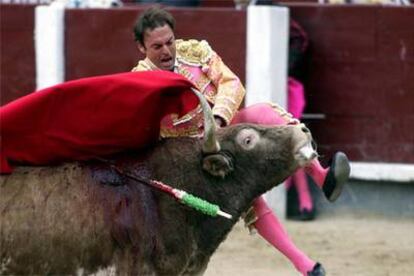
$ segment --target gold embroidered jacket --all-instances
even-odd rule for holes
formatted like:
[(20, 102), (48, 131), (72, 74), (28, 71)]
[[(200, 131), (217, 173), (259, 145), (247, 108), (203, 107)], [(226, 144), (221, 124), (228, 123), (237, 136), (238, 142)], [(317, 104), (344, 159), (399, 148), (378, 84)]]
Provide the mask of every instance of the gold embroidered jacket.
[[(240, 80), (223, 62), (216, 52), (213, 51), (209, 44), (205, 41), (190, 40), (186, 41), (182, 40), (176, 40), (176, 62), (174, 71), (184, 76), (193, 82), (211, 104), (214, 116), (218, 116), (224, 120), (226, 125), (228, 125), (237, 111), (245, 95), (245, 90)], [(161, 129), (161, 136), (166, 137), (170, 136), (193, 135), (198, 134), (202, 125), (202, 116), (200, 108), (199, 108), (180, 118), (173, 116), (170, 122), (163, 122), (163, 126)], [(137, 66), (132, 69), (132, 71), (158, 70), (158, 68), (147, 58), (138, 62)]]

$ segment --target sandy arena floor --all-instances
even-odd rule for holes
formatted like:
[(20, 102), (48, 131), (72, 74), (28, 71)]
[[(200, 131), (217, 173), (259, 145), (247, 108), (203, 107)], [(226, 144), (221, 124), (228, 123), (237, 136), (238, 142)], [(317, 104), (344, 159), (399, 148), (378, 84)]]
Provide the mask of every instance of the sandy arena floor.
[[(305, 251), (309, 256), (323, 264), (329, 276), (341, 275), (366, 276), (381, 276), (390, 275), (407, 276), (414, 275), (414, 219), (402, 219), (394, 220), (378, 217), (368, 217), (353, 215), (320, 218), (311, 222), (298, 222), (286, 221), (285, 226), (298, 247)], [(235, 227), (227, 239), (219, 248), (211, 260), (205, 276), (237, 276), (258, 275), (262, 276), (273, 275), (289, 276), (299, 274), (283, 255), (276, 251), (257, 235), (249, 236), (248, 232), (240, 222)]]

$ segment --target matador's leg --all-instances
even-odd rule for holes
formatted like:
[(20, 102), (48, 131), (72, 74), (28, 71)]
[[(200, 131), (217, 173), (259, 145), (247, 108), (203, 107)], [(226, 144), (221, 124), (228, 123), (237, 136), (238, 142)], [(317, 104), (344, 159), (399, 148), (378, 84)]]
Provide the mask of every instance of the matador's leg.
[[(262, 197), (256, 199), (250, 211), (246, 216), (247, 224), (256, 228), (260, 235), (286, 256), (303, 275), (325, 275), (324, 271), (322, 266), (309, 258), (295, 246), (280, 223), (277, 218), (266, 204)], [(266, 103), (262, 104), (257, 104), (246, 108), (238, 112), (231, 123), (254, 123), (268, 125), (278, 125), (293, 124), (300, 123), (282, 108), (276, 105)], [(335, 192), (335, 197), (339, 196), (342, 186), (347, 178), (341, 176), (344, 174), (348, 176), (350, 172), (342, 169), (342, 174), (335, 173), (335, 165), (325, 170), (317, 160), (309, 165), (314, 168), (309, 171), (317, 183), (321, 183), (320, 187), (324, 190), (325, 194), (330, 200)], [(327, 187), (334, 187), (328, 194), (324, 189), (325, 183)], [(334, 175), (332, 183), (331, 178), (327, 183), (328, 175)], [(342, 167), (344, 162), (340, 162)]]
[(296, 247), (292, 240), (291, 240), (283, 226), (268, 206), (263, 198), (260, 197), (255, 200), (251, 209), (247, 213), (245, 217), (246, 224), (249, 228), (253, 227), (257, 229), (258, 233), (288, 258), (300, 273), (305, 276), (321, 276), (326, 275), (322, 265), (310, 259), (309, 257)]

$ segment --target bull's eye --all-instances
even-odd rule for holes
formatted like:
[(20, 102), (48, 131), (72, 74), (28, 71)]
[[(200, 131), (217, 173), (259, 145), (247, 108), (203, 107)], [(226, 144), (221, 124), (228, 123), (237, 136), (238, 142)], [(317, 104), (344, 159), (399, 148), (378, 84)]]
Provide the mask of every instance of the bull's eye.
[(251, 140), (250, 136), (249, 138), (248, 136), (245, 140), (245, 144), (248, 145), (250, 144)]
[(256, 145), (260, 138), (259, 133), (255, 130), (250, 128), (246, 128), (241, 130), (240, 131), (237, 135), (236, 140), (238, 144), (242, 147), (247, 150), (253, 149)]

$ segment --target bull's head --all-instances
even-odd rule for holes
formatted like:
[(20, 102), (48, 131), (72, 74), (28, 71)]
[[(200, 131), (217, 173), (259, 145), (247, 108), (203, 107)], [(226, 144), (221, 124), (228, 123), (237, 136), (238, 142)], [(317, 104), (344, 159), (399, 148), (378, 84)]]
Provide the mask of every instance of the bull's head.
[[(290, 149), (283, 149), (294, 156), (295, 165), (300, 166), (304, 166), (317, 156), (316, 152), (312, 147), (312, 137), (310, 132), (304, 124), (300, 124), (276, 127), (265, 127), (261, 130), (245, 125), (243, 129), (234, 128), (236, 132), (232, 147), (237, 147), (241, 150), (234, 150), (227, 148), (230, 145), (226, 145), (223, 149), (216, 138), (216, 130), (214, 120), (210, 106), (200, 92), (193, 90), (198, 97), (204, 113), (204, 126), (205, 130), (204, 134), (202, 150), (204, 155), (203, 160), (203, 169), (212, 175), (223, 178), (234, 170), (234, 166), (233, 157), (231, 152), (241, 152), (247, 154), (255, 149), (262, 147), (263, 155), (264, 158), (271, 158), (266, 156), (266, 147), (268, 147), (271, 139), (280, 139), (282, 132), (288, 132), (284, 136), (291, 141), (287, 143), (284, 141), (279, 141), (281, 145), (291, 145)], [(219, 139), (222, 141), (231, 141), (231, 139)], [(231, 132), (225, 131), (227, 136)]]
[(284, 160), (289, 163), (283, 164), (285, 170), (292, 166), (296, 168), (306, 165), (317, 155), (311, 144), (312, 140), (311, 133), (303, 124), (279, 126), (260, 126), (247, 124), (228, 126), (225, 131), (219, 130), (217, 134), (220, 141), (224, 141), (221, 146), (221, 150), (215, 153), (203, 157), (203, 169), (213, 175), (219, 177), (224, 178), (234, 170), (236, 159), (239, 164), (244, 160), (248, 161), (240, 167), (248, 168), (250, 163), (250, 168), (263, 162), (264, 167), (266, 162), (274, 162), (274, 169), (283, 165), (275, 163)]

